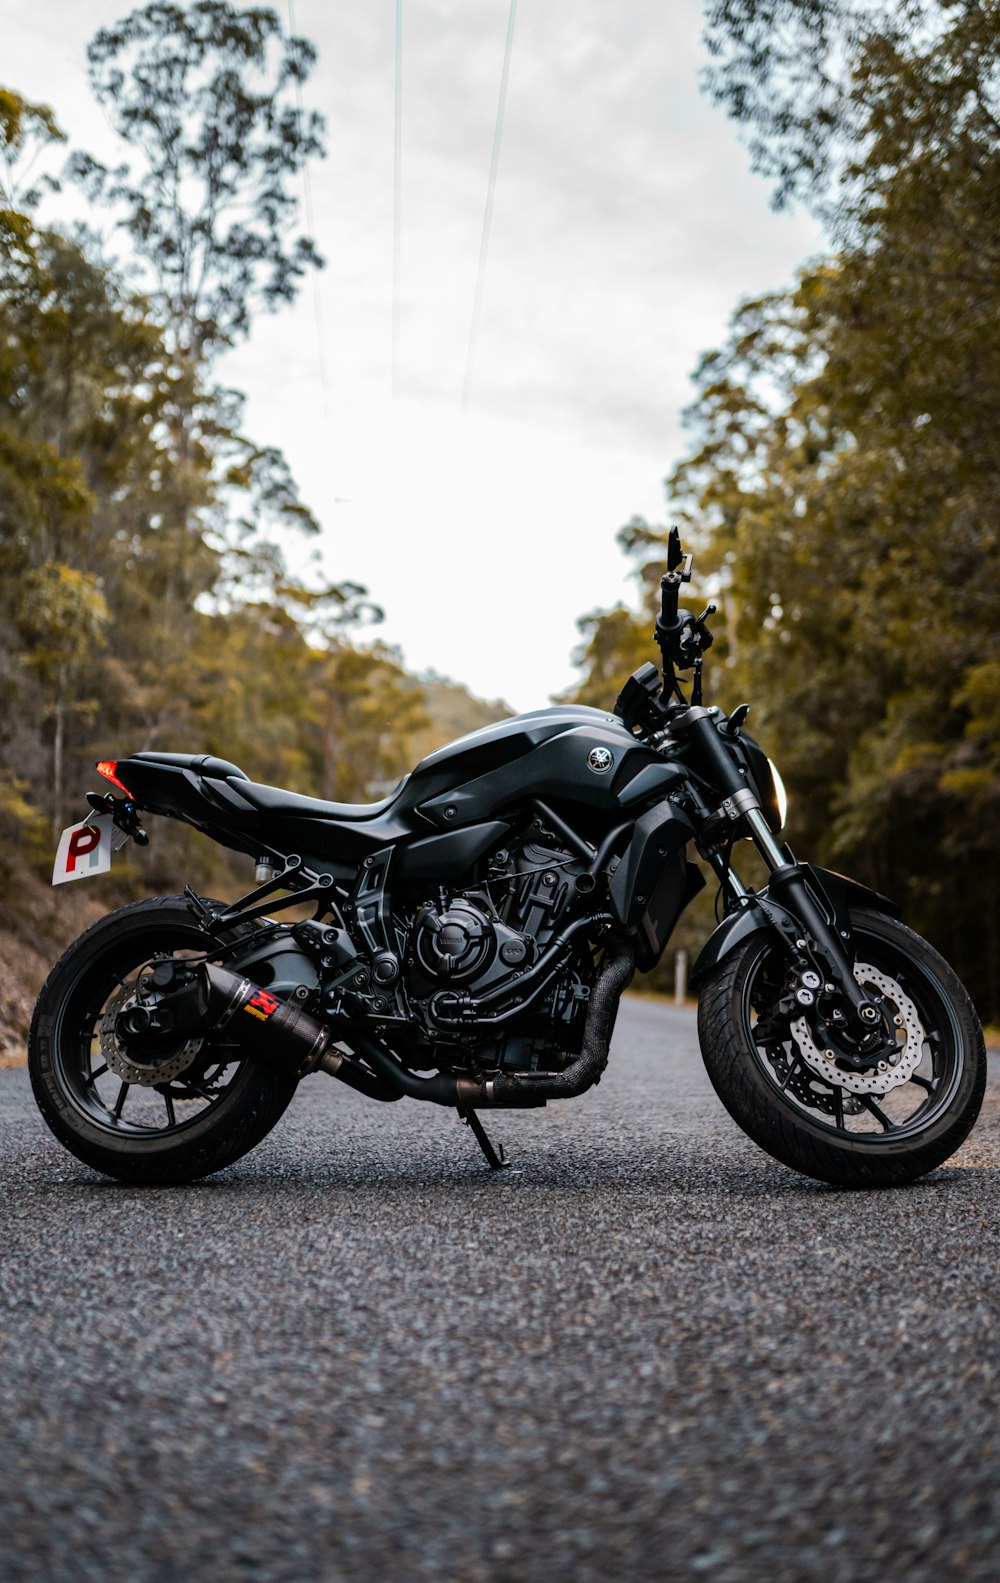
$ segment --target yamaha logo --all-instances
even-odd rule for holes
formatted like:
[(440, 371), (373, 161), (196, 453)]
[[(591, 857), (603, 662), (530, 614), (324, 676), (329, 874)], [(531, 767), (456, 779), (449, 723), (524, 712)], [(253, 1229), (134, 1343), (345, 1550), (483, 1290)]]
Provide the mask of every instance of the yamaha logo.
[(590, 752), (587, 760), (588, 768), (597, 773), (603, 773), (609, 770), (613, 763), (613, 756), (610, 750), (604, 747), (595, 747)]

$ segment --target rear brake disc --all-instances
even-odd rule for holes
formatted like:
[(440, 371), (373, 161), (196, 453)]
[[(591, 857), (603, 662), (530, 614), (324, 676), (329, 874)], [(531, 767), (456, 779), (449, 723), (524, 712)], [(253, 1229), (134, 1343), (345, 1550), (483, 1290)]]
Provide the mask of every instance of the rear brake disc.
[(191, 1065), (203, 1044), (202, 1038), (183, 1039), (145, 1060), (135, 1053), (124, 1048), (117, 1035), (116, 1024), (119, 1014), (138, 1001), (139, 997), (135, 984), (123, 984), (107, 1003), (99, 1025), (101, 1053), (110, 1070), (127, 1083), (148, 1086), (164, 1083), (176, 1077)]

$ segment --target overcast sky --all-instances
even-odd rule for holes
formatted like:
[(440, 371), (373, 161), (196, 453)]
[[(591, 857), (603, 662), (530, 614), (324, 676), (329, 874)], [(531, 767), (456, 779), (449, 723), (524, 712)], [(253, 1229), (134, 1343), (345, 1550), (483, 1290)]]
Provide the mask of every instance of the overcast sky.
[[(699, 92), (701, 11), (697, 0), (519, 0), (471, 405), (463, 414), (461, 398), (510, 0), (404, 0), (400, 398), (392, 400), (393, 199), (395, 0), (293, 0), (296, 29), (317, 43), (320, 60), (303, 98), (327, 117), (329, 157), (310, 172), (316, 239), (329, 264), (293, 307), (256, 322), (250, 342), (226, 357), (219, 374), (248, 395), (247, 428), (257, 441), (283, 447), (305, 497), (322, 522), (328, 574), (364, 582), (388, 615), (379, 632), (417, 669), (432, 668), (519, 709), (538, 707), (571, 682), (577, 616), (634, 592), (613, 534), (635, 512), (662, 521), (662, 478), (685, 449), (680, 419), (697, 354), (719, 342), (740, 299), (784, 284), (823, 241), (804, 215), (775, 216), (729, 121)], [(87, 87), (84, 52), (89, 37), (129, 8), (106, 0), (0, 0), (3, 42), (0, 83), (51, 104), (73, 143), (107, 158), (118, 152)]]

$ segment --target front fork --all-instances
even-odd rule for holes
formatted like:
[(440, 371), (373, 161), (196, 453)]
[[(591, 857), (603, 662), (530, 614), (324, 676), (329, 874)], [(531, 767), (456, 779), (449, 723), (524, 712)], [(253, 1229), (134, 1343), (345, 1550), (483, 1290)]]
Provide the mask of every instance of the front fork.
[(728, 819), (744, 826), (771, 872), (766, 897), (747, 891), (718, 852), (710, 860), (740, 907), (756, 906), (764, 910), (797, 971), (796, 999), (803, 1012), (812, 1011), (821, 995), (830, 1005), (829, 1023), (838, 1035), (838, 1057), (845, 1066), (864, 1071), (882, 1052), (889, 1033), (879, 1003), (866, 993), (854, 977), (849, 928), (829, 916), (808, 881), (807, 871), (795, 861), (789, 850), (780, 846), (765, 819), (754, 791), (748, 786), (719, 732), (718, 710), (692, 707), (675, 722), (675, 732), (689, 736), (712, 781), (727, 793), (722, 806)]
[(740, 908), (755, 906), (764, 909), (796, 970), (796, 1000), (803, 1013), (810, 1014), (821, 995), (831, 1004), (832, 1031), (846, 1036), (846, 1048), (838, 1038), (838, 1058), (844, 1066), (866, 1071), (881, 1053), (888, 1033), (880, 1006), (854, 978), (850, 930), (829, 915), (811, 887), (807, 870), (777, 843), (759, 808), (748, 807), (742, 813), (751, 838), (771, 872), (765, 897), (746, 889), (719, 853), (710, 860)]

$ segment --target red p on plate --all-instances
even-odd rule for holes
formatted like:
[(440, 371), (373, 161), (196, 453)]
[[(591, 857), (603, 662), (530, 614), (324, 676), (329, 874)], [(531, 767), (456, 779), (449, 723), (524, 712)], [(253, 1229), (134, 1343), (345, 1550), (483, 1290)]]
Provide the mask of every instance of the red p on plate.
[(109, 871), (111, 858), (111, 834), (113, 822), (110, 816), (104, 815), (66, 829), (60, 838), (52, 876), (52, 885), (101, 874)]
[(99, 830), (95, 830), (92, 826), (84, 825), (73, 830), (71, 834), (67, 850), (67, 859), (66, 864), (67, 872), (72, 873), (76, 867), (77, 859), (93, 853), (100, 844), (101, 835)]

